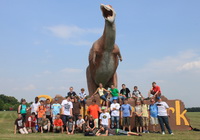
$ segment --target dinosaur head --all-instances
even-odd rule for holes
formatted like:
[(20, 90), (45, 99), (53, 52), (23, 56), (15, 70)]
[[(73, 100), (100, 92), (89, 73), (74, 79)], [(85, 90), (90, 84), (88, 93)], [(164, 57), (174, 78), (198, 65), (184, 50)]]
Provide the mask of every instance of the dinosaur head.
[(106, 20), (111, 23), (113, 23), (115, 20), (116, 13), (112, 7), (111, 5), (107, 5), (101, 4), (100, 8), (102, 12), (102, 14), (105, 19)]

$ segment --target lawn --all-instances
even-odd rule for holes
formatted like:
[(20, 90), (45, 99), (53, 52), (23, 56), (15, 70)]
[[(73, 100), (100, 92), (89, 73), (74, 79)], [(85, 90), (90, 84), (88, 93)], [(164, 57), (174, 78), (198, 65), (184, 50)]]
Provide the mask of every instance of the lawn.
[[(119, 136), (99, 137), (86, 137), (80, 134), (77, 134), (73, 136), (71, 136), (64, 134), (57, 134), (49, 133), (39, 134), (41, 133), (34, 134), (22, 135), (18, 134), (14, 135), (13, 132), (13, 128), (14, 128), (13, 124), (15, 119), (16, 119), (17, 113), (14, 111), (7, 111), (3, 112), (0, 112), (0, 139), (16, 139), (14, 140), (21, 139), (38, 139), (36, 140), (43, 139), (57, 139), (55, 140), (64, 139), (93, 139), (97, 140), (101, 139), (113, 139), (118, 140), (123, 139), (123, 138), (127, 140), (132, 139), (130, 140), (136, 139), (141, 140), (145, 139), (152, 140), (157, 140), (155, 139), (162, 140), (170, 140), (168, 139), (175, 140), (188, 140), (192, 139), (196, 140), (200, 140), (200, 132), (188, 131), (174, 131), (175, 136), (167, 135), (169, 134), (164, 135), (158, 134), (143, 134), (143, 136), (142, 137), (130, 136), (131, 137), (125, 136)], [(187, 115), (190, 119), (191, 124), (193, 127), (200, 128), (200, 112), (196, 112), (194, 113), (189, 112)]]

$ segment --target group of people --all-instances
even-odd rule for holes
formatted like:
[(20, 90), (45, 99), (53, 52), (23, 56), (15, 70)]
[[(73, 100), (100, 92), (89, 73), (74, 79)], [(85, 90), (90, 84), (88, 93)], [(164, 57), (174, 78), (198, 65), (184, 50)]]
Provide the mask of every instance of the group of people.
[[(80, 110), (82, 105), (85, 109), (86, 99), (86, 94), (84, 89), (82, 88), (80, 93), (76, 94), (71, 86), (67, 94), (66, 99), (62, 100), (61, 105), (58, 101), (58, 98), (55, 98), (52, 102), (51, 99), (46, 99), (46, 101), (41, 100), (37, 97), (35, 98), (35, 102), (32, 103), (30, 107), (27, 107), (25, 98), (21, 100), (21, 104), (18, 108), (18, 117), (15, 121), (15, 126), (14, 133), (16, 134), (17, 131), (22, 134), (35, 133), (39, 132), (41, 133), (48, 132), (63, 133), (65, 130), (67, 134), (72, 135), (75, 133), (83, 133), (87, 136), (97, 136), (120, 135), (132, 135), (141, 136), (140, 132), (141, 133), (149, 133), (149, 121), (153, 128), (152, 133), (156, 133), (156, 127), (160, 124), (162, 134), (165, 134), (165, 125), (170, 135), (174, 135), (171, 129), (168, 121), (169, 113), (168, 109), (169, 107), (166, 102), (162, 101), (161, 97), (161, 91), (159, 85), (158, 87), (154, 81), (146, 99), (144, 97), (135, 85), (132, 95), (124, 83), (122, 84), (122, 88), (119, 93), (118, 89), (111, 85), (110, 90), (105, 89), (101, 83), (95, 92), (91, 97), (93, 102), (88, 106), (87, 111), (87, 115), (81, 116)], [(131, 119), (134, 115), (135, 119), (136, 133), (131, 131)], [(97, 93), (102, 101), (101, 106), (97, 105), (95, 97), (94, 97)], [(133, 98), (136, 104), (134, 108), (129, 104), (129, 98)], [(31, 109), (31, 115), (27, 117), (27, 111)], [(146, 104), (150, 101), (150, 105)], [(151, 94), (153, 95), (151, 98)], [(122, 126), (121, 124), (122, 119)]]

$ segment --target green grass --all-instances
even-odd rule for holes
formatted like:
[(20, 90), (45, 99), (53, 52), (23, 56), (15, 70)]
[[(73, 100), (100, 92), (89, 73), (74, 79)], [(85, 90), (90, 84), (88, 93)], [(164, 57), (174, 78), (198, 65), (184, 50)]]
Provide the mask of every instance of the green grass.
[[(175, 136), (167, 135), (169, 134), (164, 135), (158, 134), (145, 134), (141, 137), (131, 136), (130, 137), (126, 136), (119, 136), (99, 137), (86, 137), (80, 134), (78, 134), (71, 136), (64, 134), (60, 134), (48, 133), (40, 134), (42, 133), (24, 135), (18, 134), (14, 135), (13, 133), (14, 123), (15, 118), (16, 120), (17, 114), (15, 111), (11, 112), (12, 111), (7, 111), (5, 112), (0, 112), (0, 139), (12, 139), (16, 140), (20, 139), (34, 139), (38, 140), (43, 139), (57, 139), (55, 140), (64, 139), (82, 139), (80, 140), (87, 139), (93, 139), (97, 140), (102, 139), (100, 140), (107, 139), (113, 139), (118, 140), (122, 139), (131, 140), (135, 139), (140, 140), (146, 139), (151, 140), (170, 140), (168, 139), (175, 140), (191, 140), (189, 139), (199, 140), (200, 138), (200, 132), (188, 131), (174, 131)], [(190, 119), (191, 124), (193, 127), (200, 128), (200, 112), (196, 112), (194, 113), (189, 112), (187, 115)]]

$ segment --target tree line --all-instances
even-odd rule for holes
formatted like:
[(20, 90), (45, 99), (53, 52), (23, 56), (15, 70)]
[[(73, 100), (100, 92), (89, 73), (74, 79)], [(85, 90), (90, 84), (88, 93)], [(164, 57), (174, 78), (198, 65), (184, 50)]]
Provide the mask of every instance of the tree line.
[(192, 107), (190, 108), (186, 108), (187, 112), (200, 112), (200, 107)]

